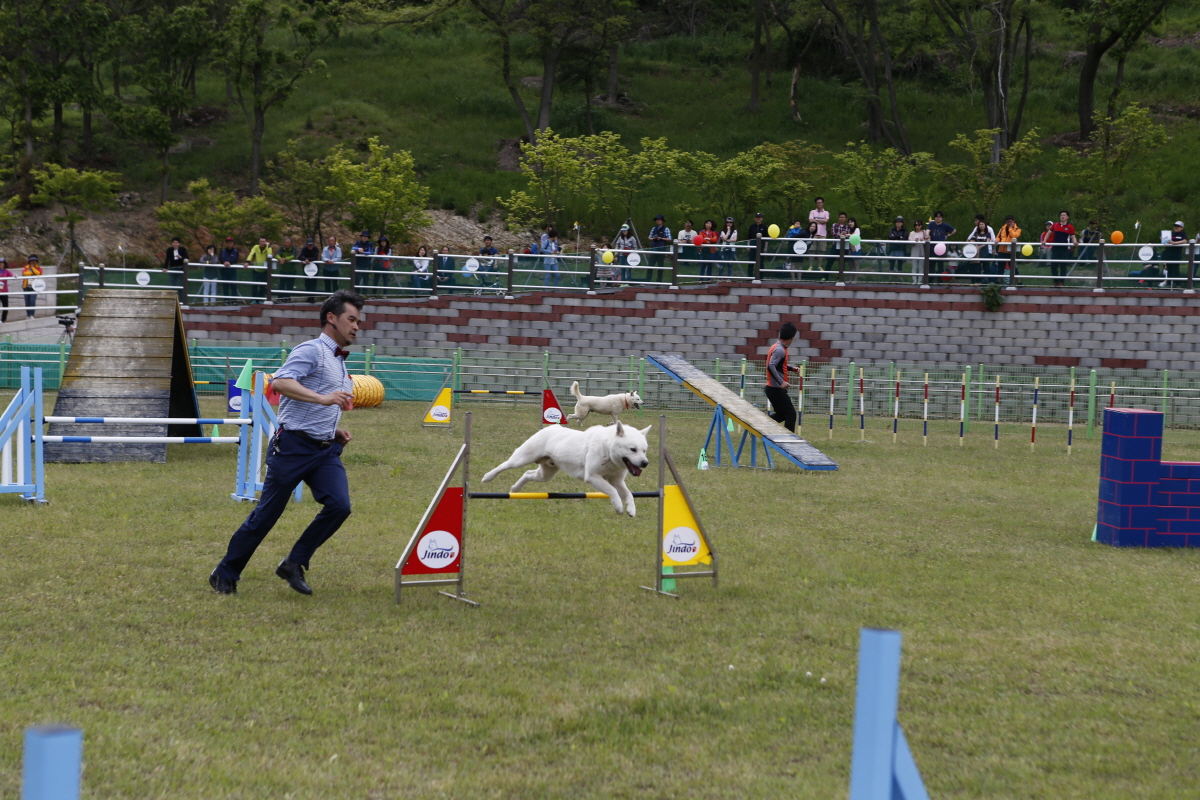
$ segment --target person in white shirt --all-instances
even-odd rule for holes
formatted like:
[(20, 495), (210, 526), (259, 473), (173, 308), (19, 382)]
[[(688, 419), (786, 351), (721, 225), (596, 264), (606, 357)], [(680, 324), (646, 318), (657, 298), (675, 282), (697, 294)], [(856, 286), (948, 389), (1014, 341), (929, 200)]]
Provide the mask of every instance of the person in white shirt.
[(978, 249), (976, 259), (980, 265), (975, 270), (967, 266), (963, 271), (969, 273), (973, 272), (977, 273), (981, 272), (988, 277), (973, 282), (991, 283), (998, 282), (998, 278), (990, 277), (999, 274), (996, 264), (991, 258), (994, 244), (996, 240), (994, 230), (987, 224), (983, 215), (976, 215), (974, 228), (968, 236), (967, 241), (975, 244)]
[(717, 276), (732, 277), (732, 262), (736, 257), (736, 249), (732, 246), (738, 239), (738, 234), (733, 217), (726, 217), (724, 226), (719, 235), (718, 241), (727, 246), (721, 248), (721, 263), (717, 268)]
[(826, 252), (826, 240), (828, 236), (827, 226), (831, 215), (824, 207), (824, 198), (819, 196), (814, 199), (816, 207), (810, 211), (808, 219), (810, 223), (816, 223), (817, 227), (811, 247), (812, 251), (817, 254), (822, 254)]
[(909, 234), (909, 241), (913, 243), (910, 254), (913, 258), (910, 262), (913, 285), (919, 285), (923, 277), (925, 249), (926, 243), (930, 241), (930, 235), (925, 226), (924, 221), (918, 218), (914, 223), (914, 228)]

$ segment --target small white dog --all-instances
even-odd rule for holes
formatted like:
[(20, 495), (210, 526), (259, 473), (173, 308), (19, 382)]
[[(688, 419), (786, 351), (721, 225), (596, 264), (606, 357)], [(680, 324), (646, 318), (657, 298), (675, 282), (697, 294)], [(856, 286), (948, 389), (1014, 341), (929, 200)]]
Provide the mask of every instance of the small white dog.
[(567, 416), (568, 423), (572, 420), (584, 420), (590, 412), (607, 413), (611, 415), (613, 423), (618, 421), (618, 414), (632, 408), (638, 408), (642, 407), (642, 401), (637, 392), (612, 394), (605, 396), (585, 396), (580, 393), (578, 381), (574, 381), (571, 386), (571, 391), (577, 400), (574, 413)]
[(653, 426), (640, 430), (618, 423), (613, 426), (594, 426), (582, 431), (571, 429), (558, 425), (546, 427), (534, 434), (515, 450), (509, 459), (487, 473), (482, 479), (486, 484), (503, 471), (536, 463), (539, 467), (524, 473), (511, 488), (510, 492), (518, 492), (528, 481), (548, 481), (561, 470), (608, 495), (616, 512), (636, 516), (635, 498), (624, 483), (627, 474), (639, 475), (649, 464), (646, 434)]

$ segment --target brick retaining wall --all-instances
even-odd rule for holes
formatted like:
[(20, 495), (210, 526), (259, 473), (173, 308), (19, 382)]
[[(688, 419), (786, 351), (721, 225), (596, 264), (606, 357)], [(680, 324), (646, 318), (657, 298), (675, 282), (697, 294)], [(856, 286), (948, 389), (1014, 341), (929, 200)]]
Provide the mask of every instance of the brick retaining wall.
[[(1034, 289), (1006, 293), (1007, 301), (999, 312), (985, 312), (978, 288), (841, 287), (766, 283), (758, 285), (728, 284), (671, 290), (626, 289), (592, 296), (557, 292), (539, 292), (512, 299), (458, 296), (406, 301), (368, 301), (360, 343), (392, 346), (637, 355), (656, 350), (677, 350), (704, 358), (762, 357), (782, 321), (791, 320), (800, 331), (795, 353), (806, 358), (847, 362), (880, 361), (1012, 364), (1200, 370), (1199, 298), (1177, 293)], [(317, 313), (313, 305), (255, 305), (236, 308), (192, 309), (184, 313), (188, 336), (204, 340), (298, 341), (316, 334)]]

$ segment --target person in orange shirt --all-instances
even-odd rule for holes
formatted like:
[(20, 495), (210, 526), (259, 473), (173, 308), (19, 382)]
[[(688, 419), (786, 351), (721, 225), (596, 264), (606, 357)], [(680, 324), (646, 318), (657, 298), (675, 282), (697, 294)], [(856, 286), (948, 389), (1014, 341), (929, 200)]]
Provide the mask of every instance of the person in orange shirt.
[(22, 275), (25, 279), (22, 283), (22, 287), (25, 292), (25, 302), (28, 318), (34, 318), (37, 301), (37, 292), (33, 289), (31, 278), (35, 278), (43, 274), (38, 255), (29, 255), (26, 266), (22, 269)]
[(773, 410), (769, 417), (784, 425), (791, 433), (796, 431), (797, 413), (788, 393), (789, 386), (788, 371), (800, 373), (799, 367), (789, 367), (787, 361), (787, 350), (793, 342), (797, 332), (795, 325), (786, 321), (780, 328), (778, 341), (770, 347), (767, 355), (766, 372), (767, 383), (765, 391)]
[(1011, 256), (1016, 247), (1016, 243), (1021, 235), (1022, 230), (1016, 223), (1013, 215), (1006, 215), (1004, 224), (996, 233), (997, 251), (1012, 267), (1013, 274), (1009, 276), (1009, 283), (1015, 283), (1016, 275), (1016, 269), (1011, 260)]

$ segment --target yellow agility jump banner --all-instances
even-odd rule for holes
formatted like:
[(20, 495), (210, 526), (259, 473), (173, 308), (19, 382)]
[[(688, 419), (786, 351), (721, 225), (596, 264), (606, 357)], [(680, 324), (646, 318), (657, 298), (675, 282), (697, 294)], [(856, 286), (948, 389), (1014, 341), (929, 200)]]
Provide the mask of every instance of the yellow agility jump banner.
[(422, 420), (421, 427), (452, 428), (453, 391), (449, 384), (453, 373), (448, 373), (441, 388), (428, 408)]

